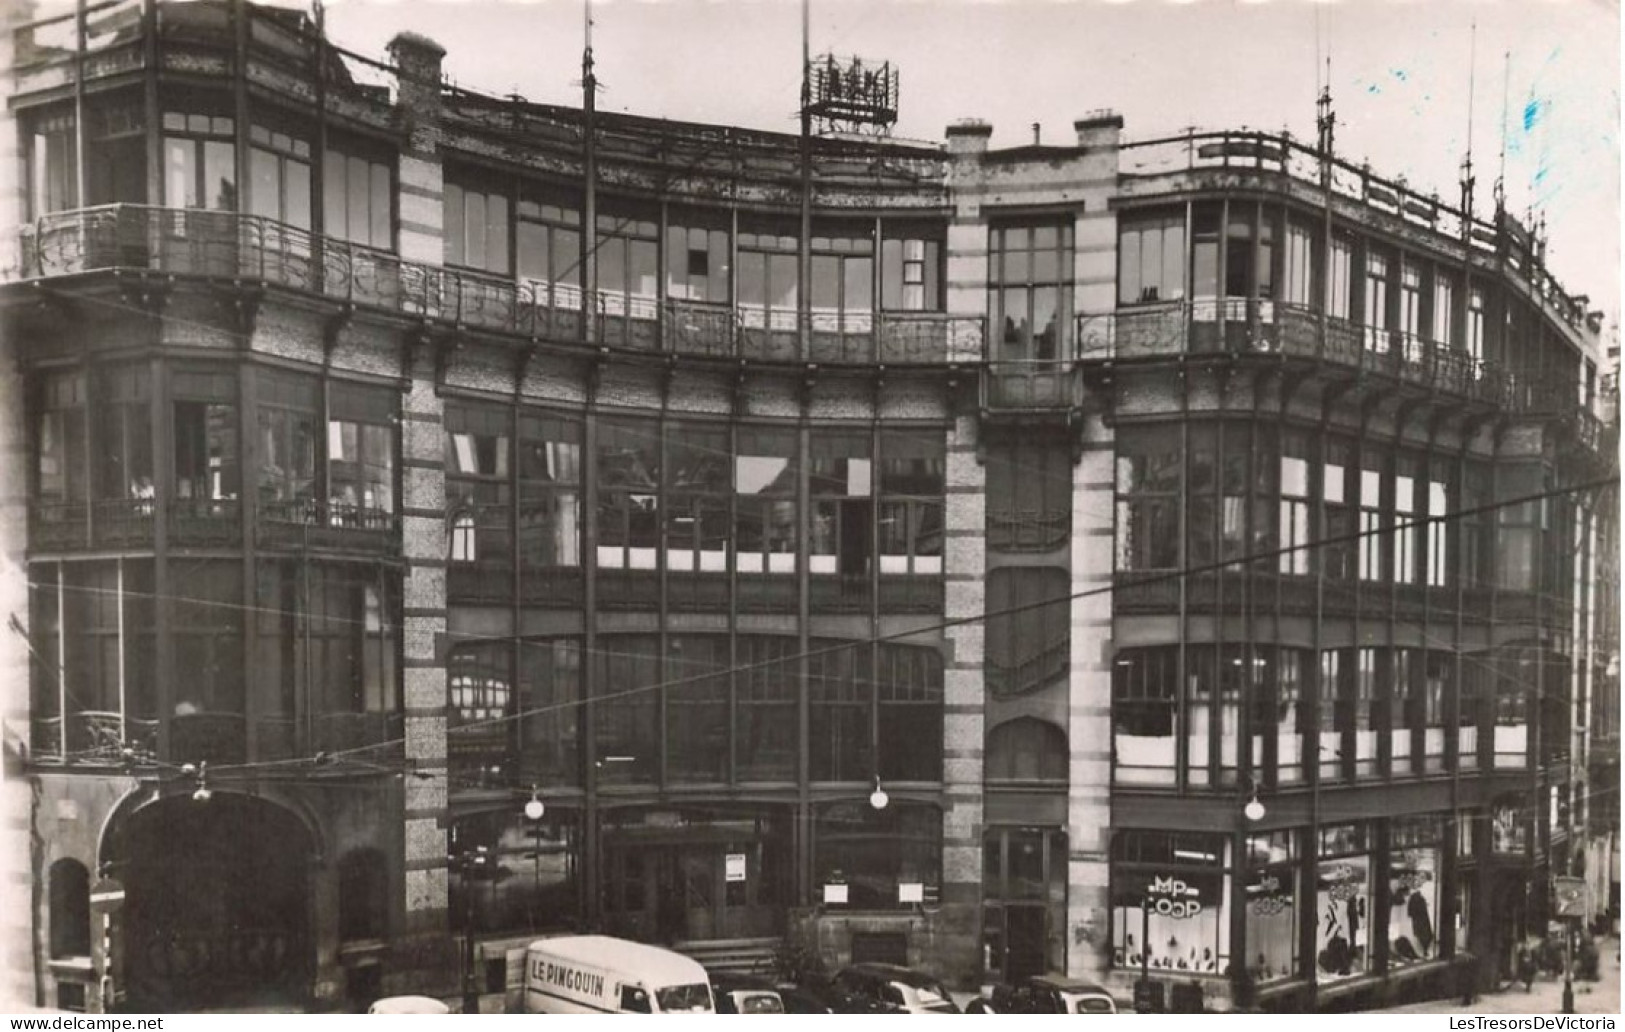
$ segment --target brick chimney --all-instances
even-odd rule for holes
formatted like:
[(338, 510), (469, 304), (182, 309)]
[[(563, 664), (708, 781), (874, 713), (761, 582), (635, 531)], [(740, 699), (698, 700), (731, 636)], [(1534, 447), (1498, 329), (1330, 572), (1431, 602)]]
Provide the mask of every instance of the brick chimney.
[(1092, 112), (1074, 122), (1078, 145), (1083, 148), (1092, 149), (1115, 149), (1120, 145), (1121, 135), (1124, 124), (1123, 116), (1114, 111), (1104, 109)]
[(992, 125), (977, 119), (967, 118), (949, 125), (946, 130), (948, 153), (954, 156), (967, 156), (981, 154), (986, 152), (992, 131)]
[(392, 39), (387, 48), (396, 68), (397, 92), (395, 113), (407, 139), (399, 157), (397, 182), (398, 244), (401, 256), (407, 260), (440, 266), (444, 260), (443, 170), (438, 149), (442, 116), (441, 73), (445, 50), (432, 40), (414, 33), (402, 32)]
[(413, 32), (403, 32), (396, 35), (386, 47), (397, 72), (397, 103), (410, 136), (409, 150), (432, 154), (436, 150), (440, 122), (442, 65), (446, 50), (433, 40)]

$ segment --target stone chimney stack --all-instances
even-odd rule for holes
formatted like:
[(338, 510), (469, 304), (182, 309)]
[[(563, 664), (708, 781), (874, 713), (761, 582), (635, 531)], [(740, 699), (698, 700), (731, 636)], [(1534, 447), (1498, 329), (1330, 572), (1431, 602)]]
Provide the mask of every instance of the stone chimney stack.
[(987, 149), (993, 126), (980, 120), (967, 118), (950, 125), (946, 130), (948, 153), (953, 156), (959, 157), (983, 154)]
[(413, 32), (403, 32), (396, 35), (386, 47), (397, 72), (397, 103), (410, 134), (410, 150), (432, 153), (437, 149), (441, 110), (441, 93), (442, 65), (446, 50), (433, 40)]
[(402, 32), (389, 41), (388, 51), (396, 68), (397, 91), (396, 112), (407, 138), (399, 157), (397, 208), (399, 214), (398, 239), (401, 258), (440, 266), (444, 259), (443, 171), (438, 149), (441, 130), (442, 105), (441, 86), (444, 49), (432, 40), (412, 32)]
[(1107, 109), (1092, 112), (1074, 123), (1078, 145), (1087, 149), (1115, 149), (1120, 145), (1124, 119), (1118, 112)]

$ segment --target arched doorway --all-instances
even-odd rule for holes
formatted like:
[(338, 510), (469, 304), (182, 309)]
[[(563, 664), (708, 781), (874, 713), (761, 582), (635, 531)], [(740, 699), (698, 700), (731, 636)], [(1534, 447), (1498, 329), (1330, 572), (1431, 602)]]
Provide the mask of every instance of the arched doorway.
[(308, 925), (311, 840), (303, 824), (286, 809), (256, 798), (217, 791), (206, 803), (185, 795), (157, 801), (132, 813), (109, 847), (126, 887), (124, 968), (130, 1006), (136, 1010), (184, 1012), (217, 1008), (276, 1008), (302, 1005), (310, 996), (311, 964)]

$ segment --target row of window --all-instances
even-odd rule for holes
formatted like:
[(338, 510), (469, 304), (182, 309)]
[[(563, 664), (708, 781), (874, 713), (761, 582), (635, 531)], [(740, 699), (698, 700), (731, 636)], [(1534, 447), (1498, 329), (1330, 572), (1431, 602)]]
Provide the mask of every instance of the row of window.
[[(1112, 966), (1177, 974), (1232, 975), (1232, 956), (1241, 960), (1254, 985), (1309, 976), (1311, 970), (1317, 982), (1326, 984), (1379, 972), (1379, 956), (1391, 970), (1445, 958), (1466, 947), (1472, 913), (1473, 876), (1462, 868), (1473, 861), (1473, 824), (1484, 815), (1470, 812), (1453, 821), (1443, 813), (1394, 818), (1387, 822), (1385, 846), (1380, 849), (1377, 825), (1362, 823), (1322, 826), (1317, 842), (1292, 829), (1247, 836), (1245, 897), (1236, 899), (1230, 890), (1235, 860), (1231, 840), (1221, 836), (1161, 831), (1126, 831), (1114, 835), (1111, 852)], [(1245, 956), (1232, 940), (1231, 907), (1244, 906)], [(1300, 927), (1305, 919), (1315, 922), (1315, 954), (1300, 956)], [(1455, 877), (1446, 878), (1446, 846), (1453, 827), (1456, 840)], [(1440, 917), (1447, 901), (1455, 919), (1447, 928)], [(1313, 876), (1313, 892), (1305, 899), (1305, 865)]]
[[(771, 328), (794, 328), (800, 288), (797, 236), (790, 227), (758, 226), (731, 230), (726, 216), (671, 210), (662, 221), (658, 213), (597, 216), (595, 254), (584, 257), (582, 219), (578, 200), (541, 199), (524, 190), (518, 198), (453, 168), (445, 189), (445, 263), (518, 277), (549, 285), (557, 304), (579, 303), (583, 260), (592, 260), (598, 289), (611, 314), (638, 313), (657, 297), (663, 275), (666, 298), (741, 306), (749, 324)], [(867, 333), (872, 312), (941, 310), (941, 230), (887, 222), (825, 227), (810, 239), (810, 309), (827, 329)]]
[[(179, 367), (169, 370), (167, 390), (154, 389), (151, 365), (129, 363), (47, 373), (40, 378), (34, 437), (34, 497), (43, 518), (90, 501), (112, 504), (122, 515), (151, 516), (160, 462), (173, 485), (172, 504), (196, 515), (228, 516), (243, 487), (243, 468), (250, 469), (259, 501), (269, 517), (310, 523), (319, 508), (335, 523), (364, 525), (395, 511), (398, 392), (266, 368), (254, 369), (255, 405), (247, 420), (238, 396), (238, 379), (234, 371)], [(154, 425), (170, 429), (172, 439), (155, 451)]]
[[(1496, 767), (1523, 768), (1529, 764), (1530, 703), (1542, 655), (1529, 647), (1460, 654), (1438, 649), (1361, 647), (1315, 650), (1277, 646), (1205, 645), (1167, 646), (1120, 649), (1113, 664), (1114, 779), (1119, 783), (1167, 786), (1236, 784), (1250, 768), (1271, 784), (1305, 783), (1316, 765), (1321, 781), (1382, 776), (1413, 777), (1444, 771), (1447, 760), (1447, 726), (1455, 713), (1458, 770), (1478, 769), (1482, 732)], [(1561, 657), (1546, 656), (1548, 695), (1559, 695), (1566, 676)], [(1310, 701), (1319, 698), (1318, 721)]]
[[(510, 564), (516, 550), (522, 567), (582, 566), (583, 484), (597, 485), (595, 561), (598, 568), (793, 574), (802, 563), (813, 574), (941, 574), (946, 431), (939, 427), (815, 431), (803, 449), (798, 431), (788, 428), (604, 417), (595, 423), (596, 444), (589, 454), (583, 447), (583, 424), (575, 418), (460, 404), (446, 406), (448, 557), (455, 563)], [(809, 501), (806, 543), (801, 542), (797, 500), (804, 474)]]
[(798, 777), (799, 701), (804, 694), (809, 704), (810, 777), (815, 781), (863, 781), (877, 775), (896, 782), (941, 780), (943, 672), (939, 651), (885, 642), (875, 647), (835, 640), (813, 639), (803, 684), (796, 637), (773, 636), (668, 635), (663, 649), (656, 635), (603, 635), (585, 663), (579, 637), (469, 643), (456, 646), (447, 662), (451, 713), (448, 746), (461, 787), (476, 787), (497, 772), (550, 785), (582, 784), (584, 701), (593, 701), (594, 740), (589, 751), (600, 784), (715, 783), (730, 781), (794, 781)]
[[(310, 134), (284, 127), (276, 119), (250, 123), (247, 173), (237, 168), (237, 120), (224, 110), (164, 109), (160, 117), (163, 205), (174, 208), (244, 211), (304, 230), (313, 229), (313, 146)], [(387, 147), (341, 137), (331, 142), (323, 158), (323, 229), (327, 235), (383, 250), (394, 250), (394, 160)], [(101, 102), (88, 124), (85, 204), (154, 203), (147, 195), (143, 141), (146, 129), (140, 102), (114, 99)], [(71, 111), (35, 116), (29, 135), (28, 191), (31, 218), (80, 206), (76, 122)], [(246, 179), (248, 202), (245, 208), (240, 196)]]
[[(458, 851), (484, 849), (488, 866), (478, 873), (453, 863), (449, 872), (454, 928), (472, 920), (476, 932), (495, 932), (575, 927), (585, 914), (581, 871), (590, 863), (601, 873), (601, 917), (609, 930), (652, 938), (687, 934), (697, 913), (714, 934), (736, 935), (749, 928), (776, 927), (784, 908), (794, 904), (792, 813), (787, 806), (680, 805), (617, 807), (601, 812), (601, 833), (587, 846), (578, 811), (554, 805), (541, 822), (530, 822), (505, 810), (459, 819), (452, 833)], [(880, 812), (862, 800), (814, 804), (810, 824), (815, 891), (833, 910), (904, 910), (939, 897), (942, 873), (941, 811), (934, 805), (898, 800)], [(683, 828), (690, 838), (650, 836), (656, 828)], [(729, 862), (743, 864), (742, 877), (724, 876)], [(777, 911), (764, 920), (759, 907)]]
[(1307, 432), (1223, 421), (1120, 432), (1117, 443), (1117, 570), (1172, 570), (1247, 559), (1260, 572), (1439, 587), (1493, 585), (1510, 590), (1558, 590), (1573, 573), (1574, 506), (1564, 497), (1534, 498), (1545, 490), (1547, 472), (1540, 463), (1492, 464), (1334, 436), (1321, 440)]
[[(148, 758), (159, 753), (160, 725), (168, 726), (168, 757), (180, 762), (283, 758), (382, 742), (394, 737), (399, 709), (399, 587), (391, 576), (369, 565), (262, 560), (246, 585), (240, 560), (188, 559), (169, 562), (163, 596), (158, 594), (153, 561), (134, 559), (30, 564), (31, 716), (34, 754), (74, 760), (117, 761), (124, 747)], [(160, 708), (160, 683), (171, 684), (166, 710)], [(168, 626), (166, 641), (159, 638), (160, 609)]]
[[(1550, 375), (1547, 363), (1580, 389), (1579, 402), (1592, 404), (1596, 377), (1594, 364), (1580, 377), (1580, 361), (1565, 345), (1516, 355), (1510, 351), (1517, 319), (1537, 320), (1533, 312), (1496, 311), (1488, 287), (1464, 278), (1458, 263), (1445, 264), (1336, 228), (1328, 241), (1323, 219), (1262, 202), (1230, 200), (1192, 203), (1183, 207), (1126, 212), (1119, 221), (1118, 304), (1123, 307), (1191, 299), (1196, 320), (1216, 320), (1219, 298), (1259, 299), (1321, 310), (1333, 318), (1363, 325), (1365, 348), (1381, 354), (1396, 346), (1392, 334), (1401, 334), (1399, 348), (1423, 339), (1453, 348), (1467, 357), (1473, 371), (1488, 359)], [(1246, 322), (1246, 311), (1225, 307), (1227, 319)]]

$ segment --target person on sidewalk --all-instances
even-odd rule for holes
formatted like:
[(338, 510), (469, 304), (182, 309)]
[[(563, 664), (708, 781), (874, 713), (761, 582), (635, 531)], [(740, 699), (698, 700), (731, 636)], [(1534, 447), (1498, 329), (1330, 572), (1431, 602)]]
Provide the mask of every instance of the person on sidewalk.
[(1477, 990), (1477, 961), (1475, 957), (1464, 954), (1458, 958), (1457, 969), (1458, 985), (1461, 991), (1462, 1007), (1471, 1007), (1475, 1001)]
[(1532, 985), (1536, 972), (1536, 966), (1533, 952), (1527, 943), (1520, 945), (1517, 953), (1516, 970), (1516, 978), (1524, 983), (1526, 993), (1532, 992)]

